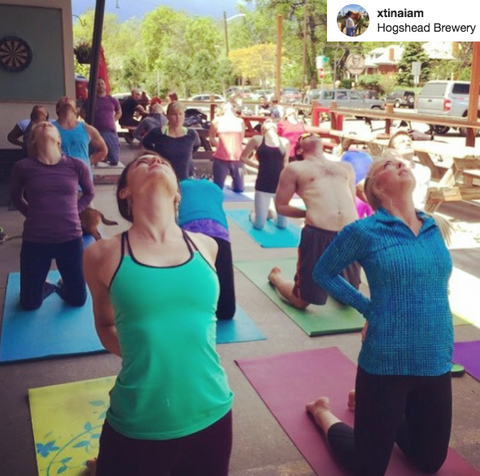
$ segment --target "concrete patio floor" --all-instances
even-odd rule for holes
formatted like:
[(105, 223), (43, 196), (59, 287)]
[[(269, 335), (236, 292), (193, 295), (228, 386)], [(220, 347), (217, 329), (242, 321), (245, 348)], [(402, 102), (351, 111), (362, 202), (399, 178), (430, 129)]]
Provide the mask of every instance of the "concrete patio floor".
[[(241, 272), (235, 270), (237, 301), (268, 339), (261, 341), (219, 345), (218, 350), (235, 394), (234, 407), (234, 442), (230, 475), (235, 476), (311, 476), (315, 474), (238, 368), (233, 360), (303, 350), (336, 346), (355, 363), (360, 347), (360, 336), (358, 332), (310, 338), (295, 324)], [(120, 366), (119, 358), (108, 354), (98, 354), (0, 365), (0, 476), (33, 476), (37, 474), (34, 445), (27, 394), (27, 389), (117, 374)], [(454, 397), (454, 414), (451, 446), (480, 472), (480, 382), (466, 375), (453, 381)], [(480, 232), (480, 208), (462, 203), (453, 205), (443, 205), (439, 211), (451, 221), (455, 228), (454, 238), (451, 248), (455, 266), (475, 277), (480, 278), (480, 243), (474, 239)], [(296, 256), (296, 249), (263, 249), (232, 222), (230, 232), (233, 245), (234, 260), (262, 260)], [(3, 309), (4, 292), (8, 272), (19, 271), (20, 238), (14, 238), (0, 245), (0, 303)], [(98, 185), (95, 204), (108, 218), (117, 220), (121, 225), (101, 228), (104, 234), (111, 236), (125, 229), (127, 225), (120, 217), (116, 208), (113, 185)], [(10, 236), (21, 236), (23, 219), (18, 212), (0, 207), (0, 224)], [(471, 325), (455, 326), (455, 341), (480, 340), (480, 329)], [(137, 151), (122, 143), (122, 162), (127, 163)], [(465, 299), (480, 295), (480, 280), (476, 289), (465, 289)], [(251, 203), (227, 202), (225, 208), (249, 208)], [(249, 176), (249, 183), (253, 184), (253, 177)], [(480, 316), (480, 304), (476, 310)]]

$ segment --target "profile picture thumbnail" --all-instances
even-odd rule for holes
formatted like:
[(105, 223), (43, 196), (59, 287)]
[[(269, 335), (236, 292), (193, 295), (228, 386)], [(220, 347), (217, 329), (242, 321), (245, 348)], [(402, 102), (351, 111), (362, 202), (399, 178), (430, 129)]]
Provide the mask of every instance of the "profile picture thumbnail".
[(357, 37), (363, 34), (368, 29), (369, 23), (369, 16), (367, 11), (361, 6), (357, 4), (349, 4), (342, 8), (337, 15), (337, 25), (341, 32), (350, 37)]

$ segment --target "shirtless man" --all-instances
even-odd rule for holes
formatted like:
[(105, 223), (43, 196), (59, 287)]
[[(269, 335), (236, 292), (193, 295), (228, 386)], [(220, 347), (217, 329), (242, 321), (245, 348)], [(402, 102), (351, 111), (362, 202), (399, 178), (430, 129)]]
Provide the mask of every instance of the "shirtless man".
[[(348, 162), (331, 162), (324, 156), (321, 138), (313, 134), (304, 134), (298, 142), (297, 153), (303, 160), (292, 162), (282, 171), (276, 193), (275, 205), (279, 214), (295, 218), (305, 218), (305, 225), (303, 229), (298, 254), (297, 271), (293, 281), (283, 277), (280, 268), (274, 267), (271, 271), (268, 278), (270, 282), (284, 299), (296, 308), (304, 309), (310, 304), (325, 304), (327, 297), (326, 292), (315, 284), (312, 278), (313, 269), (320, 256), (341, 229), (358, 218), (355, 203), (355, 175), (353, 167)], [(357, 290), (360, 283), (360, 267), (356, 263), (342, 272), (344, 276)], [(307, 210), (301, 210), (288, 204), (296, 192), (303, 200)]]

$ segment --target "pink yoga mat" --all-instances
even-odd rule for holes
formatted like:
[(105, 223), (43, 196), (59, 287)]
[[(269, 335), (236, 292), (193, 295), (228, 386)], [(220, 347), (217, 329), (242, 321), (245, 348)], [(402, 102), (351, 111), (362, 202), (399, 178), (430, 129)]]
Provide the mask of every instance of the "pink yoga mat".
[[(305, 410), (305, 404), (321, 396), (328, 396), (331, 400), (333, 413), (351, 425), (353, 421), (353, 413), (347, 409), (347, 394), (354, 385), (356, 366), (337, 348), (326, 348), (236, 361), (242, 371), (282, 427), (318, 476), (344, 476), (350, 474), (335, 463), (326, 445), (325, 438), (309, 417)], [(470, 466), (451, 448), (447, 460), (436, 476), (471, 476), (480, 474)], [(386, 476), (420, 476), (425, 474), (411, 468), (398, 449), (393, 455)]]
[(470, 341), (468, 342), (463, 342), (455, 343), (454, 345), (453, 362), (461, 365), (465, 367), (465, 369), (471, 376), (480, 381), (480, 341)]

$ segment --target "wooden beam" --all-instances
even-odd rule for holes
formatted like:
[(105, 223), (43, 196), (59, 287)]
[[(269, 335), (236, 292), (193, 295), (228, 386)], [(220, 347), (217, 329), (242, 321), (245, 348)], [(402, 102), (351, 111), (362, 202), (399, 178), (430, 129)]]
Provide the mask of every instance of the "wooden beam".
[[(469, 96), (469, 102), (467, 119), (472, 122), (477, 120), (478, 114), (478, 106), (480, 83), (480, 42), (474, 42), (473, 47), (471, 73)], [(467, 129), (466, 144), (468, 146), (475, 146), (475, 131), (472, 129)]]

